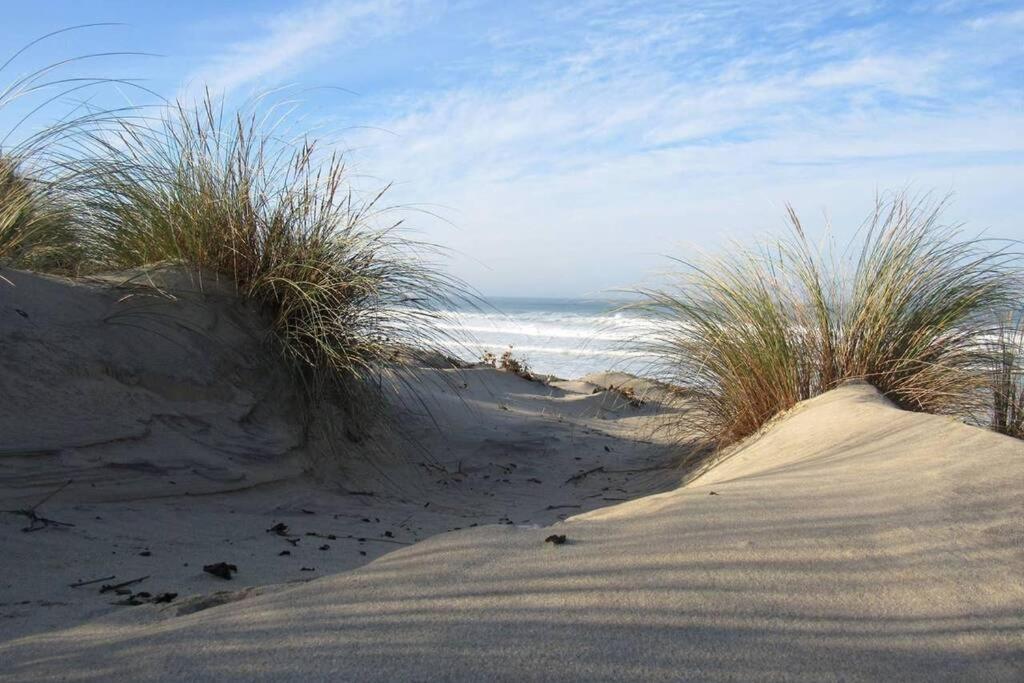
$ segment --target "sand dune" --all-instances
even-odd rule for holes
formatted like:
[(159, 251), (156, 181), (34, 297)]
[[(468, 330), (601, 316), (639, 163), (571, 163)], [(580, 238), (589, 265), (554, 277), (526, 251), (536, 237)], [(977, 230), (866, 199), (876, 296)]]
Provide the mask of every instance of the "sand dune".
[[(149, 576), (132, 590), (179, 595), (168, 608), (134, 607), (157, 618), (230, 599), (267, 585), (285, 584), (358, 567), (390, 551), (446, 531), (484, 524), (546, 525), (576, 513), (678, 486), (680, 478), (672, 452), (645, 440), (654, 406), (637, 409), (612, 392), (593, 392), (597, 385), (552, 387), (486, 368), (421, 369), (419, 395), (400, 392), (392, 418), (353, 442), (338, 410), (317, 416), (330, 430), (305, 433), (300, 417), (303, 407), (262, 342), (259, 320), (213, 283), (197, 284), (170, 274), (161, 278), (162, 295), (148, 286), (110, 286), (124, 278), (85, 284), (5, 270), (13, 286), (0, 283), (0, 336), (7, 351), (0, 360), (0, 391), (11, 400), (0, 415), (0, 510), (25, 511), (45, 499), (37, 514), (68, 525), (23, 532), (32, 523), (24, 514), (0, 513), (0, 641), (68, 626), (125, 610), (120, 595), (98, 593), (99, 586)], [(224, 560), (240, 568), (230, 583), (204, 573), (202, 566)], [(111, 576), (116, 579), (71, 589), (73, 582)], [(266, 532), (279, 522), (289, 527), (284, 536)]]
[(74, 479), (77, 499), (100, 500), (173, 494), (181, 487), (195, 493), (213, 492), (293, 476), (302, 470), (294, 456), (302, 437), (287, 380), (260, 340), (258, 319), (212, 282), (203, 283), (204, 293), (180, 276), (165, 276), (163, 293), (142, 284), (79, 283), (5, 269), (1, 287), (3, 355), (0, 359), (0, 391), (15, 399), (0, 416), (2, 472), (0, 476), (0, 498), (8, 502), (37, 499), (65, 480)]
[[(40, 510), (76, 526), (21, 533), (25, 518), (3, 515), (1, 680), (807, 680), (1020, 680), (1024, 673), (1024, 443), (942, 418), (897, 410), (868, 385), (852, 383), (801, 405), (684, 487), (664, 448), (644, 442), (657, 406), (634, 409), (611, 392), (591, 393), (604, 379), (547, 386), (482, 368), (456, 371), (424, 370), (431, 416), (405, 408), (406, 448), (387, 441), (373, 458), (353, 444), (348, 460), (326, 461), (266, 401), (238, 366), (238, 383), (219, 384), (233, 372), (173, 361), (188, 382), (220, 395), (208, 403), (165, 394), (150, 367), (140, 368), (133, 400), (117, 405), (125, 358), (139, 358), (143, 338), (122, 337), (120, 356), (88, 337), (119, 304), (117, 292), (21, 276), (16, 300), (5, 292), (0, 327), (5, 339), (28, 340), (49, 357), (69, 354), (81, 373), (62, 371), (23, 390), (43, 398), (4, 416), (2, 508), (21, 507), (72, 472), (90, 485), (72, 484)], [(105, 573), (149, 577), (147, 586), (181, 594), (172, 604), (111, 608), (109, 596), (66, 584)], [(186, 449), (151, 424), (167, 412), (189, 416)], [(240, 570), (232, 585), (198, 571), (199, 564), (216, 560), (236, 561)], [(48, 287), (80, 299), (62, 318), (46, 313)], [(5, 364), (5, 382), (32, 383), (32, 357)], [(47, 418), (46, 430), (18, 425), (52, 409), (58, 400), (74, 419)], [(298, 544), (264, 530), (279, 520), (288, 524)], [(216, 468), (244, 475), (247, 480), (211, 483)], [(233, 446), (248, 439), (263, 444), (257, 458)], [(172, 485), (152, 467), (171, 468), (180, 481)], [(229, 446), (211, 436), (221, 430), (235, 435)], [(65, 330), (56, 347), (48, 340), (49, 329)], [(567, 536), (563, 545), (544, 542), (551, 533)], [(196, 419), (216, 426), (193, 433)], [(44, 331), (15, 327), (36, 320)], [(175, 354), (171, 344), (148, 355)]]

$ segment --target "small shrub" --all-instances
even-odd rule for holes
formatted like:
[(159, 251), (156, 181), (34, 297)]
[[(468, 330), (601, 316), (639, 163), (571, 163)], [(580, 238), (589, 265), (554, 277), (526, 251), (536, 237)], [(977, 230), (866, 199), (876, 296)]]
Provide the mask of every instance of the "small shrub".
[(525, 359), (516, 358), (513, 353), (513, 346), (508, 346), (510, 347), (499, 356), (488, 350), (483, 353), (480, 360), (485, 364), (493, 366), (497, 369), (515, 374), (526, 379), (534, 380), (535, 379)]
[(601, 393), (605, 391), (616, 393), (630, 405), (635, 408), (640, 408), (644, 406), (646, 402), (638, 395), (633, 387), (629, 386), (620, 386), (610, 385), (605, 388), (594, 388), (592, 394)]
[(531, 374), (527, 362), (523, 359), (518, 359), (513, 356), (513, 350), (510, 346), (502, 355), (498, 362), (498, 367), (502, 370), (521, 376), (526, 376)]

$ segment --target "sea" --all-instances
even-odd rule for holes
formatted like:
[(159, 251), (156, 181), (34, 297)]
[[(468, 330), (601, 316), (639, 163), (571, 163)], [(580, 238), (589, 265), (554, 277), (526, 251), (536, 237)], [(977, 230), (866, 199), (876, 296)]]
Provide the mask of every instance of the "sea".
[(466, 360), (480, 360), (486, 352), (499, 356), (509, 349), (515, 358), (526, 361), (531, 371), (566, 379), (576, 379), (592, 373), (613, 370), (639, 374), (650, 361), (635, 351), (633, 341), (652, 323), (636, 311), (621, 310), (626, 301), (615, 300), (556, 298), (492, 297), (487, 300), (487, 306), (473, 307), (468, 306), (449, 312), (452, 332), (465, 334), (463, 356)]

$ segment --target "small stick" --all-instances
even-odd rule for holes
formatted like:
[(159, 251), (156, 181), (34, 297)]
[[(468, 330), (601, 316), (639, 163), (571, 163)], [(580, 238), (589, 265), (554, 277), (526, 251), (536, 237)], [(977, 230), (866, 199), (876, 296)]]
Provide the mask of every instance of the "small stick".
[(100, 592), (101, 594), (138, 583), (150, 578), (149, 575), (134, 579), (113, 585), (105, 585), (101, 587)]
[(2, 510), (0, 512), (27, 517), (30, 521), (29, 526), (22, 529), (21, 532), (33, 532), (51, 526), (75, 527), (73, 524), (50, 519), (37, 514), (36, 510), (43, 504), (51, 499), (71, 484), (73, 480), (69, 480), (55, 490), (45, 496), (30, 508), (14, 510)]
[(62, 522), (37, 515), (33, 510), (26, 511), (15, 511), (15, 514), (22, 514), (28, 517), (31, 521), (30, 525), (22, 529), (22, 532), (31, 533), (46, 528), (49, 526), (74, 527), (75, 525), (71, 523)]
[(565, 481), (563, 485), (579, 481), (591, 474), (599, 472), (604, 472), (605, 470), (603, 466), (599, 466), (583, 472), (582, 472), (570, 477)]
[(569, 508), (578, 508), (582, 507), (580, 505), (564, 504), (562, 505), (551, 505), (547, 506), (546, 510), (551, 510)]
[(71, 584), (70, 583), (68, 587), (75, 588), (110, 580), (116, 578), (116, 575), (112, 575), (110, 576), (104, 577), (91, 580), (81, 581)]
[(51, 499), (66, 488), (71, 484), (73, 480), (68, 479), (65, 483), (55, 490), (47, 495), (34, 505), (29, 508), (29, 510), (34, 511), (40, 507), (43, 504)]
[(634, 473), (675, 469), (674, 466), (655, 466), (651, 467), (628, 469), (606, 470), (605, 472), (609, 474)]
[(388, 543), (402, 545), (412, 545), (412, 543), (400, 541), (392, 539), (386, 539), (362, 537), (358, 537), (353, 535), (339, 537), (342, 538), (346, 538), (360, 541), (361, 542), (375, 542)]

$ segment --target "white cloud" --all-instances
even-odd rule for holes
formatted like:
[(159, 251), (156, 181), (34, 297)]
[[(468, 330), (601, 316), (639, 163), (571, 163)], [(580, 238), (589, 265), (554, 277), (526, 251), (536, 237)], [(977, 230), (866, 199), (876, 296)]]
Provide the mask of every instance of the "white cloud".
[(975, 30), (980, 30), (992, 27), (1007, 28), (1012, 28), (1024, 26), (1024, 10), (1017, 10), (993, 14), (973, 19), (968, 22), (968, 26)]
[[(979, 23), (972, 31), (922, 31), (912, 34), (873, 18), (874, 3), (853, 3), (812, 2), (773, 13), (730, 2), (692, 3), (684, 11), (647, 12), (645, 2), (622, 9), (601, 3), (565, 6), (543, 19), (557, 24), (548, 34), (532, 26), (502, 25), (481, 36), (490, 46), (485, 75), (441, 87), (417, 82), (407, 89), (373, 93), (359, 103), (372, 116), (358, 123), (389, 130), (349, 133), (358, 167), (397, 184), (392, 201), (429, 204), (458, 227), (413, 215), (411, 223), (425, 228), (431, 238), (464, 252), (455, 271), (487, 293), (574, 294), (637, 281), (681, 241), (707, 245), (732, 235), (778, 229), (787, 200), (803, 210), (810, 226), (827, 207), (838, 226), (856, 226), (869, 208), (876, 190), (905, 187), (958, 192), (953, 215), (1004, 236), (1023, 237), (1017, 216), (1024, 212), (1019, 186), (1024, 179), (1024, 116), (1020, 91), (993, 84), (999, 62), (1015, 49), (991, 38), (1004, 22)], [(846, 29), (825, 28), (838, 17), (857, 17)], [(299, 56), (273, 59), (280, 71)]]
[(211, 57), (206, 64), (186, 79), (188, 88), (210, 87), (214, 92), (227, 93), (250, 84), (266, 89), (268, 79), (273, 80), (310, 67), (312, 61), (325, 59), (330, 53), (330, 48), (343, 41), (350, 47), (361, 44), (375, 36), (396, 29), (410, 4), (401, 0), (369, 0), (354, 2), (331, 0), (288, 11), (263, 19), (261, 34), (253, 39), (230, 44), (221, 52)]

